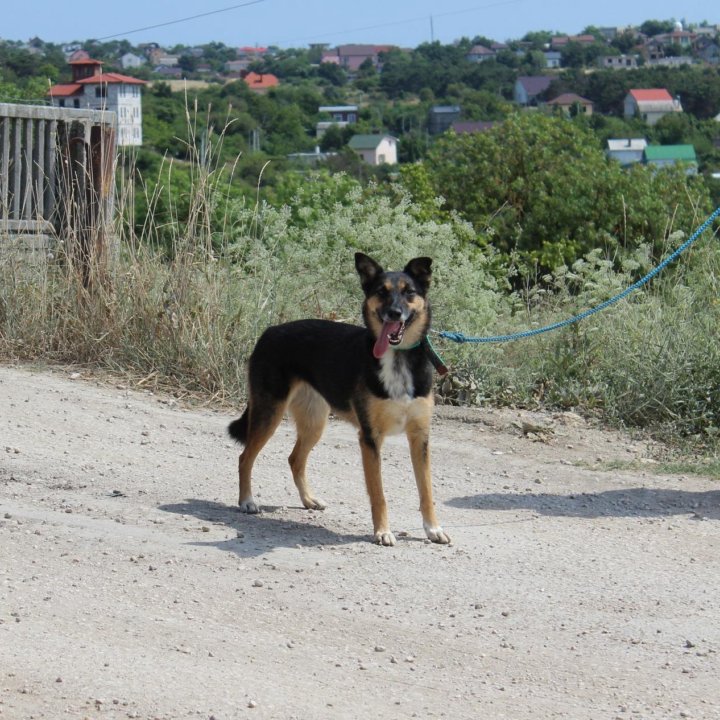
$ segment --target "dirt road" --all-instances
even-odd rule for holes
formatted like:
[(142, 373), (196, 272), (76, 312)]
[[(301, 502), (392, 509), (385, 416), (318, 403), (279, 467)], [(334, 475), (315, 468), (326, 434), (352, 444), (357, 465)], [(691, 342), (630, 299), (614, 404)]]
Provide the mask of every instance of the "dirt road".
[(720, 485), (710, 480), (626, 469), (646, 456), (647, 447), (622, 435), (596, 430), (571, 413), (556, 416), (489, 410), (438, 413), (432, 432), (435, 488), (439, 519), (454, 540), (450, 547), (425, 543), (405, 443), (396, 437), (384, 448), (385, 483), (396, 547), (374, 547), (354, 429), (333, 421), (309, 462), (316, 490), (330, 505), (324, 513), (301, 510), (287, 466), (293, 428), (285, 423), (256, 464), (256, 497), (265, 509), (259, 517), (236, 512), (236, 449), (224, 434), (231, 414), (182, 408), (169, 398), (56, 372), (0, 367), (0, 718), (258, 718), (423, 718), (541, 720), (550, 719), (720, 718)]

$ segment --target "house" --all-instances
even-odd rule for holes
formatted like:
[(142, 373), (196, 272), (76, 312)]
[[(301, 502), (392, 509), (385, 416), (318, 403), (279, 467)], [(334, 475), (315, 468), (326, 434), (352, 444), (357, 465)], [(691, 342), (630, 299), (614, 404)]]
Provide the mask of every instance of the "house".
[(480, 45), (474, 45), (465, 56), (468, 61), (477, 63), (487, 61), (495, 58), (496, 53), (493, 49)]
[(258, 60), (264, 57), (269, 53), (269, 49), (267, 47), (251, 46), (244, 46), (236, 49), (236, 57), (239, 59), (248, 59), (248, 61)]
[(583, 35), (567, 36), (556, 36), (551, 38), (551, 49), (561, 49), (572, 43), (586, 46), (595, 44), (598, 40), (592, 34), (584, 34)]
[(684, 48), (690, 48), (696, 37), (695, 33), (686, 31), (682, 29), (682, 25), (678, 23), (678, 25), (672, 32), (655, 35), (648, 41), (647, 45), (651, 45), (655, 47), (669, 47), (678, 46)]
[(593, 102), (574, 93), (565, 93), (547, 102), (547, 106), (563, 112), (569, 116), (582, 115), (591, 116), (593, 113)]
[(259, 74), (251, 71), (242, 74), (242, 79), (248, 86), (252, 90), (256, 92), (263, 93), (274, 87), (278, 86), (279, 82), (278, 78), (274, 75), (270, 73), (265, 73)]
[(606, 55), (598, 58), (598, 65), (603, 69), (611, 69), (615, 70), (622, 69), (636, 69), (638, 66), (639, 55), (628, 55), (623, 54), (619, 55)]
[(251, 62), (248, 58), (226, 61), (223, 67), (224, 67), (224, 72), (228, 75), (236, 77), (240, 77), (243, 71), (246, 71)]
[(624, 118), (640, 117), (649, 125), (654, 125), (665, 115), (672, 112), (682, 112), (682, 107), (679, 100), (673, 98), (666, 89), (631, 89), (624, 99)]
[(341, 127), (345, 127), (350, 124), (357, 122), (358, 114), (358, 105), (344, 105), (342, 106), (319, 106), (318, 112), (331, 119), (319, 121), (316, 125), (316, 134), (319, 139), (324, 135), (328, 128), (334, 125)]
[(182, 79), (184, 75), (184, 71), (179, 67), (168, 67), (161, 65), (153, 68), (153, 74), (163, 79)]
[(179, 61), (179, 56), (170, 54), (161, 48), (153, 48), (148, 51), (148, 60), (152, 66), (157, 66), (174, 67), (178, 65)]
[(321, 56), (320, 61), (321, 64), (325, 63), (334, 64), (340, 66), (340, 58), (337, 51), (337, 48), (333, 49), (326, 49), (321, 52)]
[(102, 62), (88, 58), (69, 62), (72, 70), (72, 82), (53, 85), (48, 91), (52, 104), (57, 107), (87, 108), (115, 112), (117, 125), (117, 146), (124, 146), (142, 145), (142, 104), (141, 89), (146, 81), (116, 73), (103, 73)]
[(696, 44), (695, 49), (695, 53), (698, 58), (707, 64), (714, 65), (720, 64), (720, 45), (716, 42), (708, 38), (701, 37)]
[(624, 167), (637, 163), (642, 162), (644, 151), (648, 144), (646, 138), (624, 138), (620, 139), (608, 139), (607, 144), (607, 156), (617, 161)]
[(694, 145), (684, 144), (677, 145), (647, 146), (644, 151), (643, 162), (648, 165), (652, 165), (660, 168), (665, 167), (670, 167), (681, 164), (686, 166), (686, 174), (691, 175), (697, 174), (697, 160)]
[(430, 108), (428, 119), (428, 132), (432, 135), (436, 135), (441, 134), (449, 129), (453, 123), (459, 120), (461, 111), (460, 107), (456, 105), (448, 106), (434, 106)]
[(89, 53), (80, 47), (76, 47), (72, 52), (67, 55), (67, 62), (70, 63), (81, 60), (86, 60), (90, 59)]
[(339, 65), (349, 72), (357, 72), (362, 64), (369, 59), (373, 66), (379, 69), (380, 65), (379, 57), (381, 53), (389, 51), (395, 47), (391, 45), (373, 45), (350, 44), (339, 46), (333, 50), (323, 52), (321, 62), (332, 62)]
[(697, 38), (703, 37), (712, 39), (717, 37), (720, 33), (720, 25), (702, 25), (692, 28)]
[(358, 115), (358, 105), (343, 105), (341, 106), (321, 106), (318, 108), (318, 112), (330, 115), (332, 123), (338, 124), (343, 126), (357, 121)]
[(668, 49), (671, 57), (677, 55), (676, 49), (679, 48), (688, 56), (695, 42), (696, 38), (695, 33), (689, 32), (682, 29), (682, 23), (677, 23), (675, 28), (672, 32), (659, 34), (648, 38), (642, 47), (642, 52), (645, 58), (648, 62), (658, 60), (664, 58), (668, 55)]
[(131, 52), (128, 52), (119, 57), (121, 67), (126, 70), (140, 67), (146, 63), (146, 59), (143, 57)]
[(645, 65), (648, 67), (668, 67), (675, 68), (687, 65), (691, 65), (694, 64), (694, 59), (690, 56), (671, 56), (667, 57), (660, 57), (647, 60)]
[(547, 90), (554, 78), (547, 76), (519, 76), (515, 83), (514, 90), (514, 98), (517, 103), (524, 106), (534, 105), (538, 105), (538, 96)]
[(377, 166), (384, 164), (397, 164), (397, 139), (393, 136), (382, 134), (371, 134), (369, 135), (357, 135), (353, 136), (348, 144), (349, 147), (357, 153), (364, 162), (370, 165)]
[(545, 60), (545, 67), (549, 69), (556, 69), (561, 67), (562, 57), (562, 52), (555, 50), (548, 50), (543, 53)]

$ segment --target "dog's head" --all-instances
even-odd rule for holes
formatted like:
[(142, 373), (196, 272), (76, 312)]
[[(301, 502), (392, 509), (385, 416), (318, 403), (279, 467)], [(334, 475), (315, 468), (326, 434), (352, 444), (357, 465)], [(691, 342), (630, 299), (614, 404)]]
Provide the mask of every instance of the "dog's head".
[(431, 258), (421, 257), (410, 260), (402, 271), (386, 272), (375, 260), (360, 252), (355, 254), (355, 262), (365, 296), (363, 315), (366, 325), (377, 339), (372, 352), (376, 358), (382, 357), (390, 346), (400, 349), (406, 349), (418, 344), (427, 333), (430, 323), (430, 307), (427, 294), (431, 279)]

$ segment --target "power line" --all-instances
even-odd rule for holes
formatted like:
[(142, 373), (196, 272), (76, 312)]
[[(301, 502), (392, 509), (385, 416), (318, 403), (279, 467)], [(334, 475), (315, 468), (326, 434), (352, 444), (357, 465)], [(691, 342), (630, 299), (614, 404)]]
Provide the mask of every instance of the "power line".
[(217, 14), (228, 12), (237, 9), (265, 2), (267, 0), (250, 0), (250, 1), (228, 7), (202, 13), (187, 17), (165, 22), (143, 27), (98, 38), (97, 39), (101, 41), (107, 40), (127, 35), (168, 26), (185, 22)]
[[(352, 28), (307, 36), (284, 41), (284, 43), (297, 42), (303, 40), (310, 40), (357, 32), (380, 29), (394, 26), (403, 25), (413, 22), (427, 22), (428, 15), (418, 17), (408, 18), (400, 20), (365, 26)], [(485, 10), (503, 6), (516, 4), (524, 2), (524, 0), (502, 0), (497, 2), (453, 11), (449, 11), (442, 13), (433, 12), (431, 16), (433, 19), (463, 14)]]

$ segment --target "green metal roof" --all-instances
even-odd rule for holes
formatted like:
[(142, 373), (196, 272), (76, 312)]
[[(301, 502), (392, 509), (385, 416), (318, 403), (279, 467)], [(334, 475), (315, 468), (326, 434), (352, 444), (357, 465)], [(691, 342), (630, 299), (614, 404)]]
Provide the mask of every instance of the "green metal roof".
[(355, 150), (368, 150), (377, 148), (382, 140), (387, 135), (375, 134), (368, 134), (364, 135), (354, 135), (348, 143), (349, 147)]
[(648, 145), (644, 151), (646, 161), (668, 161), (697, 162), (694, 146), (689, 144), (682, 145), (666, 145), (654, 146)]

